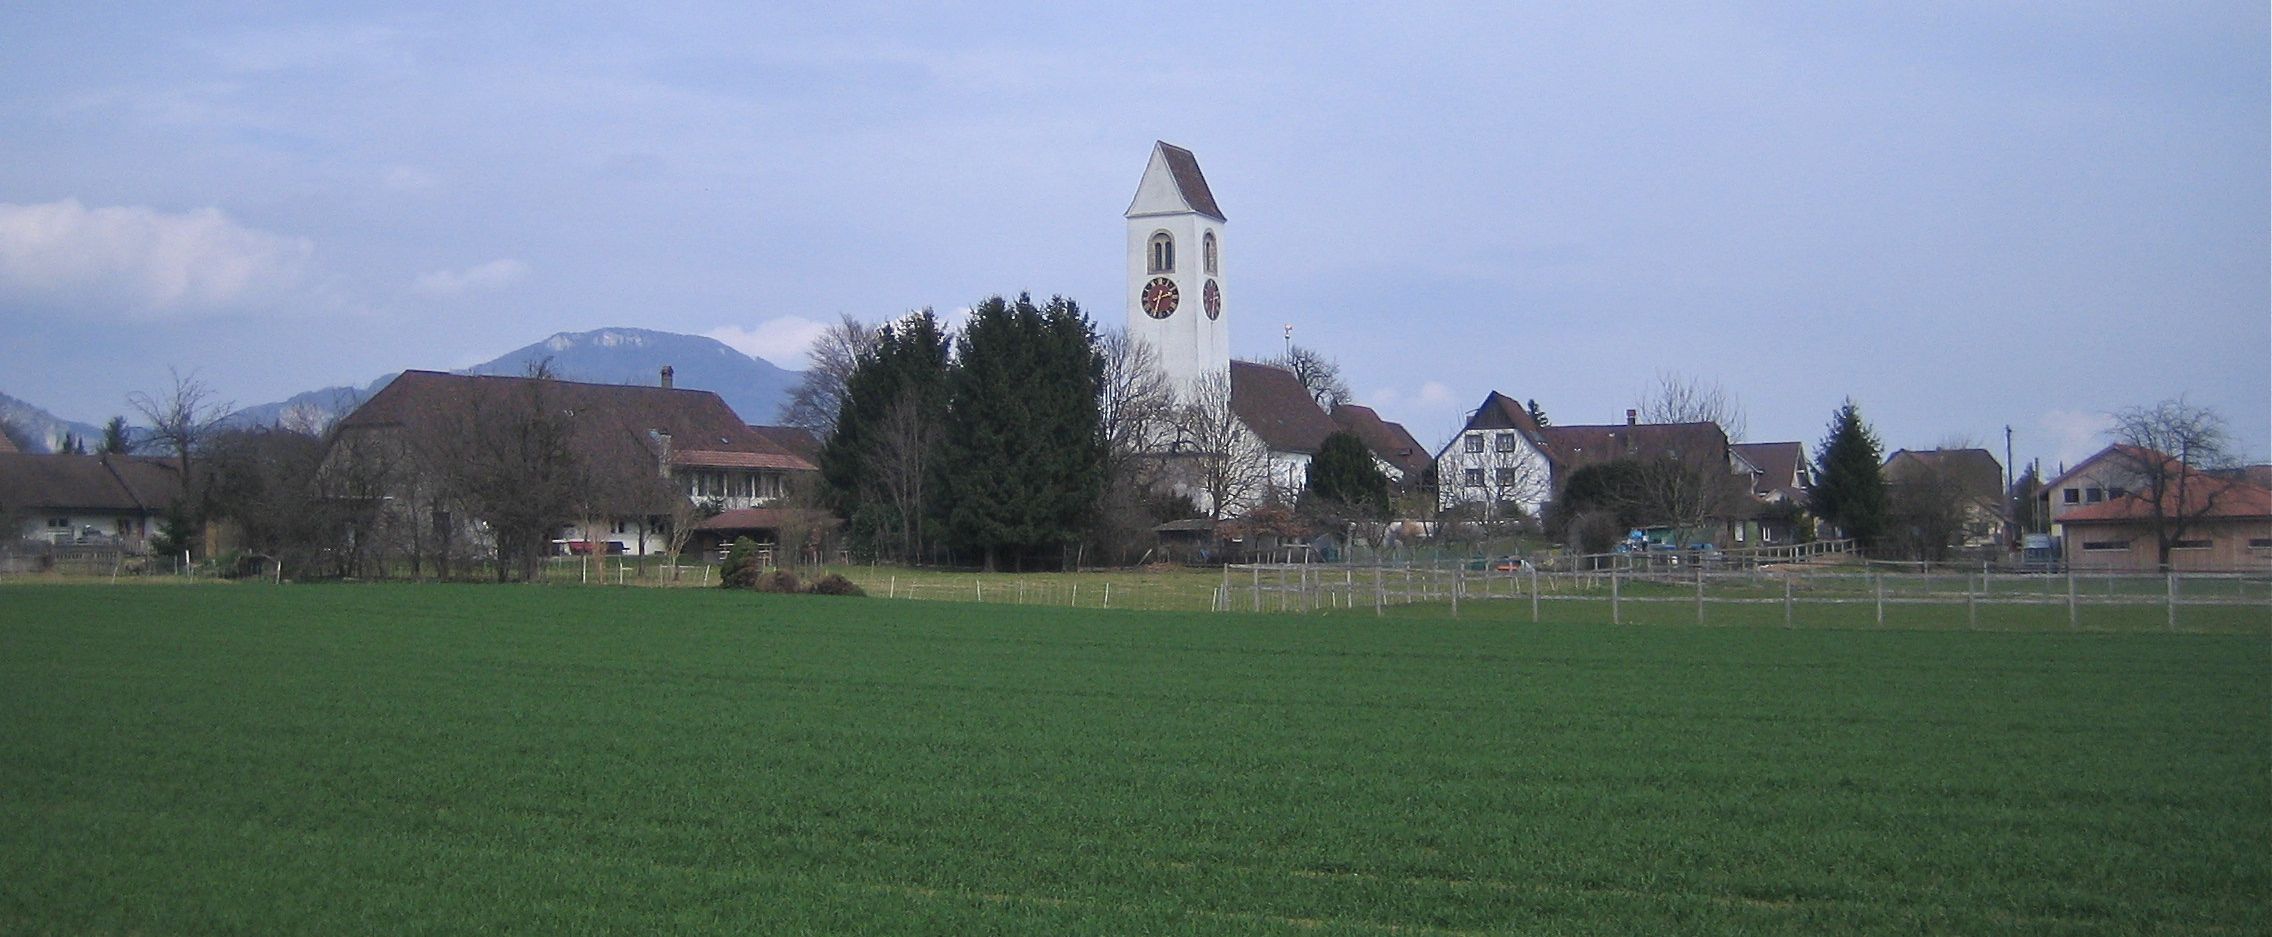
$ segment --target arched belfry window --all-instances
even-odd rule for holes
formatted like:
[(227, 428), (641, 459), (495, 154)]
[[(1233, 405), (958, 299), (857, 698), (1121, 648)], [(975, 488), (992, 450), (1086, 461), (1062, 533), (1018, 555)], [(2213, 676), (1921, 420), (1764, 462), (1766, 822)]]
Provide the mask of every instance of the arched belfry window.
[(1174, 250), (1173, 237), (1168, 233), (1163, 231), (1153, 234), (1150, 240), (1149, 261), (1149, 273), (1174, 273)]
[(1217, 240), (1214, 232), (1210, 231), (1203, 235), (1203, 261), (1205, 273), (1211, 276), (1218, 274)]

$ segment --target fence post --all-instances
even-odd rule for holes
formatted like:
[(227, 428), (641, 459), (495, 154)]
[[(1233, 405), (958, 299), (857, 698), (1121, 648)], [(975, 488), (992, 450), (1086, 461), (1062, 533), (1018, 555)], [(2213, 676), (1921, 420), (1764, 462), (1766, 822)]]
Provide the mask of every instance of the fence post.
[(1103, 587), (1103, 608), (1110, 609), (1111, 588), (1111, 584), (1108, 580)]
[(2172, 632), (2177, 631), (2177, 610), (2179, 583), (2177, 573), (2173, 569), (2167, 573), (2167, 588), (2166, 592), (2167, 610), (2167, 629)]
[(1696, 624), (1700, 626), (1705, 624), (1704, 579), (1703, 568), (1699, 559), (1696, 568)]
[[(1968, 630), (1977, 628), (1976, 594), (1972, 577), (1968, 573), (1967, 580), (1967, 592)], [(1986, 573), (1982, 572), (1982, 580), (1984, 585)]]
[(1383, 580), (1384, 574), (1382, 568), (1376, 564), (1374, 580), (1374, 591), (1376, 618), (1384, 615), (1383, 606), (1385, 601)]
[(1621, 625), (1620, 578), (1620, 567), (1613, 565), (1611, 571), (1611, 592), (1613, 620), (1613, 625)]
[(1875, 573), (1875, 612), (1876, 624), (1882, 628), (1884, 622), (1885, 597), (1884, 578), (1884, 572)]
[(1783, 576), (1784, 594), (1784, 623), (1787, 629), (1793, 626), (1793, 600), (1792, 577), (1787, 571)]
[(2077, 603), (2077, 586), (2075, 572), (2071, 564), (2067, 571), (2067, 600), (2071, 630), (2079, 630), (2079, 615)]
[(1532, 564), (1529, 569), (1531, 610), (1531, 619), (1534, 624), (1538, 623), (1540, 619), (1540, 601), (1537, 570), (1536, 565)]
[(1257, 613), (1262, 612), (1262, 604), (1260, 588), (1260, 573), (1259, 564), (1250, 568), (1251, 577), (1250, 594), (1252, 601), (1252, 610)]

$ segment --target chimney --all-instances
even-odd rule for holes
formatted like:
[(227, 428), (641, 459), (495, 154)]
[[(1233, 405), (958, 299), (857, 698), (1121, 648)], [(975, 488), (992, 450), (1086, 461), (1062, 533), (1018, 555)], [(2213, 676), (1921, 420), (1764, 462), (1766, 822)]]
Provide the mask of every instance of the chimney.
[[(1626, 412), (1627, 425), (1631, 426), (1637, 424), (1637, 410), (1629, 408)], [(667, 368), (666, 375), (665, 386), (668, 386)]]
[(666, 365), (660, 369), (660, 386), (664, 389), (671, 389), (674, 384), (674, 375), (675, 371), (672, 366)]

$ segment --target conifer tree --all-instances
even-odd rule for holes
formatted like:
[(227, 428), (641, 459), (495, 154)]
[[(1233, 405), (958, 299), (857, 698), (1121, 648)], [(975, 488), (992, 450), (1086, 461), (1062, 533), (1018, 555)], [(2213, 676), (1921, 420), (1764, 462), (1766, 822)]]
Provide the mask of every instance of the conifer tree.
[(1104, 369), (1093, 328), (1075, 302), (1055, 296), (1042, 308), (1024, 294), (1012, 301), (997, 297), (979, 303), (957, 341), (938, 474), (946, 535), (958, 549), (982, 558), (989, 569), (1009, 558), (1022, 567), (1030, 560), (1046, 565), (1058, 563), (1064, 546), (1078, 539), (1102, 493), (1106, 463), (1099, 395)]
[(1860, 415), (1858, 405), (1848, 398), (1836, 412), (1818, 452), (1816, 478), (1810, 507), (1817, 517), (1837, 526), (1845, 536), (1853, 538), (1865, 552), (1875, 546), (1886, 528), (1888, 510), (1887, 488), (1881, 470), (1880, 443)]
[(1532, 421), (1539, 427), (1543, 428), (1551, 425), (1549, 418), (1534, 398), (1527, 401), (1527, 412)]
[(1309, 466), (1307, 485), (1313, 494), (1364, 517), (1376, 518), (1385, 516), (1388, 508), (1388, 479), (1376, 464), (1371, 453), (1357, 436), (1347, 431), (1338, 431), (1327, 436)]
[(847, 379), (833, 430), (824, 443), (819, 462), (824, 501), (848, 522), (850, 536), (862, 550), (912, 560), (921, 558), (926, 540), (925, 522), (933, 512), (932, 463), (945, 409), (949, 343), (935, 316), (927, 308), (880, 329), (873, 342), (860, 352)]

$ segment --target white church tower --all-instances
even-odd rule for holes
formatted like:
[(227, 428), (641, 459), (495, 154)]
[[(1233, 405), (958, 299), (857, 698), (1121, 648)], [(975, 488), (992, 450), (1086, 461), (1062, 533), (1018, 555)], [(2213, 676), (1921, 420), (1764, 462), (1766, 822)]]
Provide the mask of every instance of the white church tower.
[(1128, 334), (1152, 346), (1164, 373), (1180, 393), (1185, 393), (1205, 374), (1228, 372), (1230, 361), (1224, 286), (1222, 240), (1225, 220), (1191, 151), (1157, 141), (1134, 198), (1126, 213), (1128, 245)]

